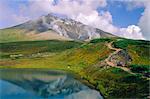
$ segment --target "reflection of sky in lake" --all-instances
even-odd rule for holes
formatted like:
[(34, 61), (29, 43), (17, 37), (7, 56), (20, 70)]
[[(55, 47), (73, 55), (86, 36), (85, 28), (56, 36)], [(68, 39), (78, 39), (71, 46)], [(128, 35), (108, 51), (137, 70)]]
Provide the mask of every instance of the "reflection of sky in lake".
[(73, 78), (75, 77), (62, 71), (55, 71), (36, 69), (38, 70), (26, 69), (0, 69), (0, 99), (102, 99), (102, 96), (96, 91), (90, 88), (83, 84), (79, 81), (75, 79)]
[[(38, 96), (33, 93), (27, 91), (22, 88), (10, 83), (6, 81), (0, 80), (0, 99), (42, 99), (42, 97)], [(50, 99), (64, 99), (64, 96), (60, 95), (61, 96), (52, 96), (48, 98)]]
[[(43, 97), (41, 97), (23, 89), (23, 88), (17, 86), (6, 81), (0, 80), (0, 99), (43, 99)], [(71, 94), (72, 95), (62, 96), (64, 95), (50, 96), (47, 98), (45, 99), (102, 99), (102, 98), (97, 91), (92, 90), (88, 89), (87, 90), (83, 90), (79, 92)]]

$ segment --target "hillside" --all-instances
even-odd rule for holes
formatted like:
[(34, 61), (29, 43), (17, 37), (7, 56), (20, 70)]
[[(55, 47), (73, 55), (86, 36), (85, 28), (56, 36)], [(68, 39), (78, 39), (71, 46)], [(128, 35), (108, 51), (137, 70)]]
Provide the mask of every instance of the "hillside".
[(2, 59), (5, 58), (10, 59), (8, 58), (12, 58), (10, 56), (16, 55), (16, 56), (20, 54), (21, 55), (23, 55), (20, 57), (25, 57), (32, 56), (32, 54), (34, 55), (35, 53), (35, 55), (39, 53), (44, 53), (48, 52), (51, 53), (55, 53), (64, 51), (68, 49), (74, 48), (79, 46), (83, 43), (81, 42), (70, 41), (66, 41), (50, 40), (46, 40), (44, 41), (28, 41), (16, 42), (4, 43), (0, 43), (1, 46), (0, 49), (1, 47), (0, 52), (1, 54), (0, 55)]
[(0, 42), (8, 42), (21, 41), (25, 41), (42, 40), (90, 40), (95, 38), (106, 37), (116, 37), (115, 35), (105, 32), (99, 29), (88, 26), (76, 21), (72, 20), (73, 19), (64, 18), (60, 18), (51, 14), (48, 14), (48, 15), (40, 17), (40, 18), (33, 20), (31, 20), (21, 24), (9, 28), (1, 29), (0, 32)]
[[(107, 60), (107, 58), (103, 61), (101, 61), (96, 64), (92, 66), (89, 66), (83, 69), (82, 73), (84, 73), (81, 75), (87, 75), (82, 77), (87, 80), (91, 83), (95, 85), (97, 90), (101, 90), (99, 91), (107, 98), (143, 98), (148, 96), (149, 91), (148, 87), (149, 85), (150, 63), (149, 53), (150, 47), (150, 42), (148, 41), (141, 41), (126, 39), (117, 39), (112, 41), (114, 42), (112, 43), (110, 43), (113, 49), (113, 50), (117, 49), (116, 51), (109, 55), (108, 59), (115, 54), (117, 56), (113, 58), (116, 61), (111, 60)], [(116, 66), (117, 65), (112, 65), (117, 62), (125, 62), (126, 64), (125, 66), (120, 64)], [(120, 55), (118, 50), (124, 50), (125, 51), (121, 54)], [(131, 59), (129, 61), (126, 57), (129, 55)], [(98, 39), (99, 40), (95, 40), (97, 44), (97, 42), (102, 41)], [(135, 47), (131, 49), (130, 46), (134, 46)], [(136, 56), (141, 54), (142, 52), (142, 55), (137, 57)], [(111, 62), (111, 64), (108, 64), (107, 61)], [(118, 55), (117, 52), (116, 54), (117, 50), (118, 52)], [(123, 53), (126, 52), (126, 54)], [(123, 57), (123, 61), (122, 59)], [(105, 61), (106, 59), (106, 63)]]
[[(42, 41), (31, 41), (19, 42), (5, 43), (1, 43), (1, 50), (0, 54), (1, 58), (0, 63), (0, 68), (41, 68), (56, 69), (60, 69), (68, 71), (72, 71), (72, 72), (77, 74), (82, 78), (79, 78), (82, 82), (88, 84), (86, 85), (92, 86), (103, 94), (105, 98), (144, 98), (148, 97), (149, 91), (148, 87), (149, 85), (149, 64), (150, 58), (149, 60), (150, 41), (142, 41), (134, 40), (119, 38), (102, 38), (100, 39), (95, 39), (88, 42), (63, 41), (52, 40)], [(112, 64), (116, 64), (118, 65), (110, 65)], [(108, 64), (109, 61), (111, 64)], [(121, 50), (116, 49), (122, 49)]]
[(13, 28), (10, 28), (6, 29), (1, 29), (0, 32), (0, 43), (12, 42), (23, 41), (29, 41), (44, 40), (60, 40), (69, 41), (73, 40), (67, 37), (61, 36), (56, 32), (51, 30), (45, 31), (47, 32), (38, 33), (35, 31), (28, 31), (24, 29), (17, 29)]

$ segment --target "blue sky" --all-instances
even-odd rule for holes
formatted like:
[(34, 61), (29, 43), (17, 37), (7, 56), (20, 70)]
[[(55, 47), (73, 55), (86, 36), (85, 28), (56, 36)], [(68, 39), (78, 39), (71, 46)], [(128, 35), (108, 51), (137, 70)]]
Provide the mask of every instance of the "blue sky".
[(136, 25), (137, 25), (138, 22), (141, 16), (144, 11), (144, 7), (142, 7), (130, 10), (127, 9), (127, 5), (121, 2), (115, 1), (115, 4), (109, 4), (107, 9), (110, 11), (113, 17), (114, 26), (115, 25), (116, 25), (120, 27), (126, 27), (133, 24)]
[[(142, 16), (142, 13), (144, 13), (146, 6), (141, 6), (143, 2), (123, 2), (123, 0), (89, 0), (65, 0), (55, 0), (57, 3), (52, 2), (53, 0), (0, 0), (0, 12), (4, 12), (0, 14), (0, 28), (4, 28), (19, 24), (25, 22), (25, 21), (34, 19), (46, 14), (51, 13), (56, 13), (65, 15), (70, 18), (72, 18), (78, 21), (84, 22), (83, 19), (90, 18), (89, 16), (95, 16), (96, 19), (92, 22), (85, 22), (85, 24), (89, 25), (92, 24), (98, 24), (93, 22), (104, 22), (104, 24), (108, 24), (110, 28), (105, 30), (109, 30), (108, 32), (116, 33), (113, 31), (117, 31), (116, 28), (123, 28), (121, 31), (129, 31), (123, 29), (126, 28), (127, 28), (131, 25), (138, 26), (140, 29), (139, 23)], [(134, 7), (131, 9), (129, 9), (129, 5), (130, 3), (132, 4), (133, 3), (135, 7)], [(100, 18), (97, 18), (96, 13), (100, 14), (102, 11), (104, 15), (98, 16)], [(103, 26), (95, 26), (96, 28), (105, 29)], [(101, 21), (96, 21), (101, 19), (105, 19)], [(139, 1), (137, 0), (129, 0), (130, 1)], [(66, 3), (66, 1), (70, 2), (68, 3)], [(84, 9), (88, 11), (82, 11), (84, 10)], [(67, 8), (70, 8), (69, 11)], [(149, 0), (145, 0), (143, 1), (147, 1)], [(80, 4), (81, 2), (82, 1), (82, 4)], [(97, 2), (100, 1), (101, 3)], [(93, 15), (91, 14), (90, 13), (93, 13)], [(125, 1), (129, 1), (127, 0), (125, 0)], [(71, 2), (73, 2), (73, 3), (69, 3)], [(88, 12), (89, 9), (89, 13), (86, 12)], [(52, 3), (54, 4), (49, 4)], [(64, 9), (66, 10), (62, 10), (63, 9)], [(81, 9), (80, 7), (81, 5)], [(78, 8), (79, 6), (79, 10)], [(87, 6), (87, 10), (86, 8)], [(96, 10), (95, 8), (96, 6)]]
[[(137, 25), (138, 22), (141, 16), (142, 12), (144, 12), (144, 7), (136, 8), (138, 9), (129, 10), (127, 9), (127, 5), (122, 2), (116, 1), (114, 0), (115, 3), (112, 4), (111, 2), (108, 2), (108, 4), (106, 8), (98, 9), (98, 11), (101, 10), (99, 11), (103, 10), (107, 10), (110, 11), (113, 17), (113, 24), (120, 27), (127, 27), (129, 25), (133, 24)], [(12, 10), (14, 11), (12, 12), (17, 14), (19, 10), (20, 5), (24, 5), (28, 6), (29, 3), (28, 0), (19, 0), (21, 1), (17, 0), (1, 0), (0, 2), (8, 7)], [(5, 26), (1, 25), (0, 24), (0, 28), (9, 26), (12, 24), (8, 22), (8, 24), (3, 25)], [(1, 23), (3, 23), (3, 21), (1, 20), (2, 22), (0, 22)], [(40, 16), (42, 15), (38, 15), (36, 16)], [(7, 24), (7, 21), (6, 22)]]

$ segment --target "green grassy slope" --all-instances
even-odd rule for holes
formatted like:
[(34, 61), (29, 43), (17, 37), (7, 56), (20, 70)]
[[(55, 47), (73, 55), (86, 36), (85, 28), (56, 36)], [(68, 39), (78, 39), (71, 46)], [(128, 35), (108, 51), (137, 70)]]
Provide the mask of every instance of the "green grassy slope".
[(0, 43), (7, 42), (12, 42), (19, 41), (23, 41), (28, 40), (28, 38), (25, 34), (25, 32), (24, 34), (25, 30), (17, 29), (11, 29), (7, 28), (9, 29), (1, 29), (0, 32)]
[(137, 98), (143, 98), (148, 96), (149, 92), (149, 87), (148, 89), (149, 83), (149, 81), (147, 79), (143, 78), (139, 75), (133, 75), (126, 72), (121, 69), (113, 67), (105, 69), (103, 68), (93, 67), (89, 67), (83, 70), (85, 71), (82, 74), (84, 79), (88, 80), (87, 81), (95, 86), (95, 89), (99, 90), (104, 96), (107, 99), (115, 99), (122, 98), (120, 99), (127, 98), (132, 98), (130, 99)]
[(114, 44), (114, 46), (120, 48), (127, 50), (132, 57), (133, 61), (132, 60), (132, 64), (136, 64), (140, 65), (141, 64), (146, 65), (150, 64), (150, 42), (148, 41), (136, 40), (126, 39), (122, 39), (124, 40), (116, 41)]
[(36, 31), (32, 30), (21, 29), (17, 28), (8, 28), (4, 29), (0, 29), (0, 43), (14, 42), (23, 41), (31, 41), (46, 40), (60, 40), (71, 41), (71, 39), (63, 36), (60, 36), (59, 34), (52, 30), (49, 30), (45, 32), (40, 32), (40, 33)]
[[(109, 42), (113, 41), (114, 46), (122, 49), (126, 50), (132, 58), (132, 60), (129, 66), (127, 67), (132, 71), (130, 72), (137, 73), (133, 75), (119, 68), (111, 67), (103, 67), (99, 66), (99, 63), (95, 65), (89, 66), (83, 69), (84, 70), (80, 73), (84, 79), (88, 80), (87, 81), (95, 86), (95, 89), (99, 90), (104, 96), (105, 98), (110, 99), (115, 98), (113, 99), (120, 98), (145, 98), (148, 96), (149, 92), (149, 87), (148, 89), (149, 84), (148, 75), (150, 74), (149, 53), (149, 46), (150, 42), (146, 41), (142, 41), (123, 39), (114, 39), (108, 40), (110, 39), (104, 39)], [(103, 40), (99, 39), (95, 40), (91, 41), (92, 42), (94, 41), (94, 43), (103, 42)], [(133, 54), (134, 51), (137, 54)], [(143, 79), (143, 75), (145, 76)], [(139, 57), (136, 56), (138, 55)], [(131, 47), (132, 45), (132, 49)], [(137, 60), (138, 58), (138, 62)]]
[(67, 49), (71, 49), (72, 48), (77, 47), (82, 44), (81, 42), (69, 41), (64, 41), (52, 40), (49, 40), (45, 41), (26, 41), (18, 42), (4, 43), (0, 43), (1, 46), (0, 49), (2, 59), (4, 56), (5, 58), (10, 56), (11, 55), (19, 54), (28, 55), (39, 53), (48, 52), (54, 53), (55, 52), (61, 52)]
[[(103, 42), (97, 43), (98, 44), (92, 43), (86, 43), (84, 44), (80, 42), (68, 41), (60, 41), (52, 40), (50, 41), (35, 41), (21, 42), (5, 43), (1, 43), (1, 54), (2, 61), (0, 61), (0, 64), (3, 68), (3, 66), (7, 67), (28, 68), (55, 68), (64, 69), (68, 68), (68, 69), (77, 71), (86, 66), (92, 65), (103, 59), (105, 59), (111, 52), (104, 44)], [(46, 54), (49, 56), (45, 57), (41, 57), (37, 54), (39, 54), (40, 52), (41, 56)], [(10, 57), (12, 55), (19, 55), (15, 57), (14, 58)], [(32, 57), (32, 55), (38, 55), (37, 57)], [(24, 56), (19, 56), (20, 54)]]
[(145, 75), (147, 75), (150, 71), (150, 66), (149, 68), (150, 62), (150, 41), (137, 40), (125, 39), (121, 39), (123, 40), (119, 40), (114, 43), (114, 46), (120, 48), (127, 50), (130, 55), (131, 57), (132, 55), (132, 61), (129, 67), (134, 72), (141, 73)]
[[(78, 74), (80, 75), (82, 79), (91, 84), (95, 86), (95, 89), (99, 90), (104, 96), (104, 97), (109, 99), (112, 98), (145, 98), (148, 96), (149, 92), (148, 86), (149, 80), (147, 80), (147, 76), (149, 73), (149, 55), (147, 51), (149, 51), (149, 46), (150, 42), (146, 41), (138, 41), (134, 40), (122, 39), (112, 38), (114, 39), (106, 38), (96, 39), (92, 40), (89, 42), (85, 42), (61, 41), (54, 41), (56, 40), (48, 41), (37, 41), (23, 42), (5, 43), (1, 44), (1, 53), (0, 67), (3, 68), (38, 68), (59, 69), (68, 70)], [(105, 60), (113, 51), (109, 49), (106, 45), (106, 43), (111, 42), (113, 41), (114, 46), (117, 47), (121, 48), (125, 50), (129, 53), (132, 58), (131, 64), (127, 67), (133, 72), (137, 74), (134, 75), (129, 73), (119, 68), (111, 67), (99, 66), (100, 62)], [(12, 54), (15, 55), (21, 54), (24, 56), (18, 56), (14, 58), (10, 57)], [(146, 78), (143, 78), (143, 74), (144, 76)]]

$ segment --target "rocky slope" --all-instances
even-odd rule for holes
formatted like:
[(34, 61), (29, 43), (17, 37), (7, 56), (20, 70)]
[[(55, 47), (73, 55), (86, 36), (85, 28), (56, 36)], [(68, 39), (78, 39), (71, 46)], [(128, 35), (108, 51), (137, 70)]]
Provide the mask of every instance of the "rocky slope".
[(128, 52), (122, 49), (118, 48), (114, 48), (112, 44), (114, 42), (112, 42), (105, 45), (109, 47), (108, 48), (115, 51), (116, 52), (114, 52), (111, 54), (109, 56), (106, 60), (106, 63), (111, 66), (127, 66), (129, 61), (130, 63), (132, 61), (131, 57), (128, 53)]

